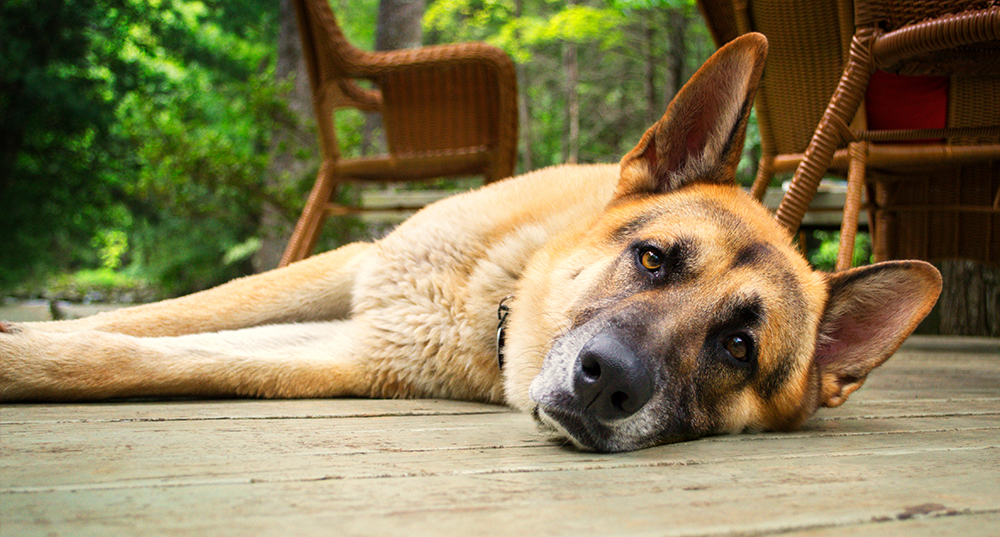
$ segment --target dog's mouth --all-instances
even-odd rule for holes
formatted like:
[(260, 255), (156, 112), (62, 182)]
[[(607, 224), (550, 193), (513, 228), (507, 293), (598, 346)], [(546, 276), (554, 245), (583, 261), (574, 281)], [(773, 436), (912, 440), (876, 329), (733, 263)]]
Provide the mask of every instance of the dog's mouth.
[(586, 426), (582, 417), (568, 412), (555, 409), (543, 409), (540, 405), (536, 405), (532, 413), (539, 425), (561, 437), (565, 437), (579, 449), (585, 451), (615, 451), (601, 448), (597, 439)]
[(532, 416), (540, 426), (562, 438), (568, 439), (576, 448), (585, 451), (610, 453), (632, 451), (660, 445), (689, 441), (705, 436), (687, 428), (668, 426), (658, 432), (653, 432), (643, 427), (630, 427), (625, 424), (606, 424), (584, 413), (578, 413), (572, 409), (536, 404), (532, 412)]

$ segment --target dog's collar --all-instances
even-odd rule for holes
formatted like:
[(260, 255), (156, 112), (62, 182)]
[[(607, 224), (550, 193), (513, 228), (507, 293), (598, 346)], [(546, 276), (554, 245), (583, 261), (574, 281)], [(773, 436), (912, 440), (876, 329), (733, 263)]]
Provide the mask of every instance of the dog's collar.
[(507, 319), (510, 309), (506, 302), (514, 297), (512, 295), (508, 295), (500, 301), (497, 312), (498, 318), (498, 323), (496, 339), (497, 353), (497, 361), (498, 369), (502, 370), (504, 363), (505, 335), (506, 325)]

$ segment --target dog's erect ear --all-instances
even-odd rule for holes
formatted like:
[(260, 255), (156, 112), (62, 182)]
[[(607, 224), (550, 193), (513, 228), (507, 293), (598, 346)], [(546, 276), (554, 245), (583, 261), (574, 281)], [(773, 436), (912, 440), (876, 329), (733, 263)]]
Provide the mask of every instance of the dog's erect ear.
[(829, 275), (830, 294), (820, 326), (814, 358), (821, 374), (821, 394), (819, 404), (833, 408), (843, 403), (850, 394), (862, 386), (869, 372), (883, 363), (893, 354), (935, 304), (941, 290), (941, 275), (933, 266), (921, 261), (896, 261), (882, 263)]
[(672, 191), (693, 182), (732, 183), (743, 148), (746, 126), (767, 53), (767, 40), (762, 34), (752, 33), (741, 36), (721, 48), (694, 74), (669, 105), (663, 118), (647, 131), (637, 146), (622, 159), (618, 196)]

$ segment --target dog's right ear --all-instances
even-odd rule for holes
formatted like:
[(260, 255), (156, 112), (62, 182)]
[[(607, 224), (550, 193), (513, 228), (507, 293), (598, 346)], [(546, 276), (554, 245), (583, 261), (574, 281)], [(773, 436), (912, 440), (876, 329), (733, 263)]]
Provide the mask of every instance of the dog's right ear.
[(753, 103), (753, 97), (762, 74), (767, 52), (767, 40), (762, 34), (750, 33), (735, 39), (718, 50), (691, 78), (669, 105), (663, 118), (647, 131), (637, 146), (623, 158), (617, 197), (668, 192), (694, 182), (734, 183), (736, 170), (743, 148), (746, 126)]
[(860, 388), (871, 371), (889, 359), (936, 303), (942, 287), (941, 275), (936, 268), (922, 261), (890, 261), (832, 274), (827, 277), (830, 293), (819, 329), (814, 360), (819, 369), (821, 391), (819, 405), (833, 407), (843, 403), (851, 393)]

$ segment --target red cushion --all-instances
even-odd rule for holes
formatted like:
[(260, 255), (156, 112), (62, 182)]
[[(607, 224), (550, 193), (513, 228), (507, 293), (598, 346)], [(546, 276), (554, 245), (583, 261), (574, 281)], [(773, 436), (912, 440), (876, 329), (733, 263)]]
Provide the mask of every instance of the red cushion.
[(868, 128), (874, 130), (907, 129), (937, 129), (946, 128), (949, 79), (943, 76), (902, 76), (876, 70), (872, 75), (866, 94), (866, 107)]

